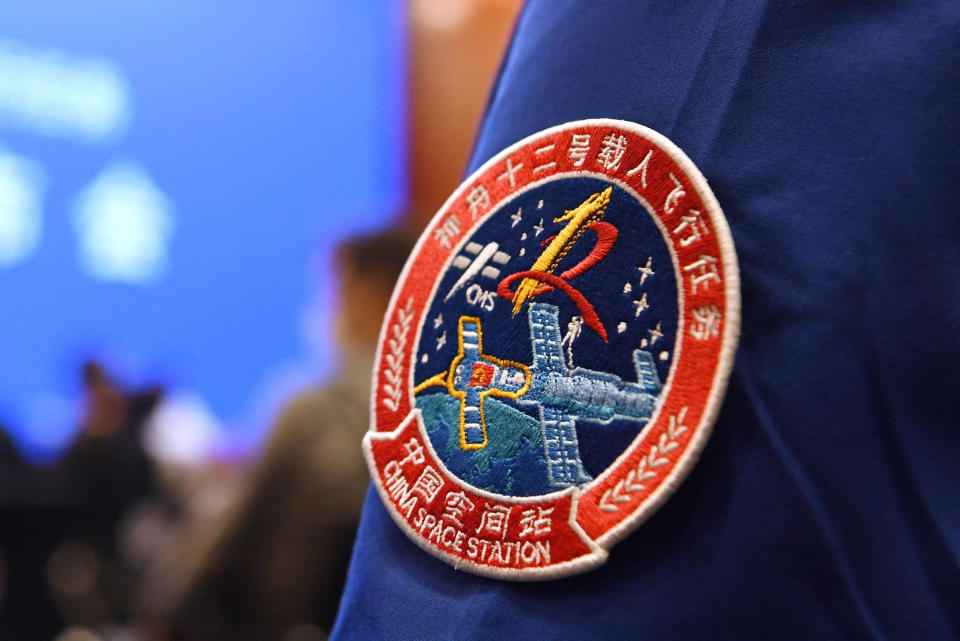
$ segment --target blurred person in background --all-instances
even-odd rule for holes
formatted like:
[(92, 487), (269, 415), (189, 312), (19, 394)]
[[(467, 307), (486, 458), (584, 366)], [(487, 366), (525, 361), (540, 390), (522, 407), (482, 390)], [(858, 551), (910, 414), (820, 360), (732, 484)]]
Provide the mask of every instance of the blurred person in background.
[(140, 443), (144, 426), (163, 393), (156, 386), (133, 391), (116, 382), (101, 364), (91, 361), (82, 366), (83, 401), (80, 428), (61, 460), (49, 466), (30, 466), (8, 453), (2, 463), (2, 522), (0, 544), (7, 558), (6, 568), (0, 568), (0, 584), (6, 573), (6, 597), (0, 605), (0, 631), (17, 639), (50, 638), (62, 626), (81, 626), (100, 631), (117, 628), (130, 620), (132, 587), (139, 581), (137, 569), (126, 562), (121, 549), (126, 517), (157, 495), (149, 460)]
[(346, 240), (336, 249), (335, 264), (339, 279), (339, 297), (336, 335), (339, 351), (339, 367), (332, 383), (305, 390), (288, 402), (273, 426), (262, 457), (252, 471), (246, 489), (182, 601), (176, 619), (186, 637), (207, 640), (325, 638), (335, 616), (368, 478), (359, 443), (368, 426), (371, 371), (382, 318), (394, 285), (413, 245), (414, 235), (398, 228)]
[(83, 367), (84, 397), (84, 417), (83, 426), (59, 464), (82, 495), (79, 500), (90, 540), (105, 548), (113, 548), (115, 539), (114, 526), (134, 504), (154, 494), (154, 485), (148, 456), (142, 445), (144, 425), (163, 395), (159, 388), (149, 388), (142, 391), (128, 392), (118, 385), (101, 365), (91, 361)]

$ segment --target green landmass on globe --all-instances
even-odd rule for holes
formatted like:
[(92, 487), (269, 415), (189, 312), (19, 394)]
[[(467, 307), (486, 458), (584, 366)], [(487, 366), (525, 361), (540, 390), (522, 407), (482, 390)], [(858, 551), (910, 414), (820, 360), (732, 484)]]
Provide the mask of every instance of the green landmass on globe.
[(484, 399), (488, 445), (478, 450), (462, 450), (459, 444), (459, 401), (443, 391), (418, 394), (415, 404), (421, 412), (431, 443), (450, 472), (474, 486), (491, 492), (516, 496), (530, 496), (544, 494), (552, 490), (548, 487), (539, 420), (494, 398)]

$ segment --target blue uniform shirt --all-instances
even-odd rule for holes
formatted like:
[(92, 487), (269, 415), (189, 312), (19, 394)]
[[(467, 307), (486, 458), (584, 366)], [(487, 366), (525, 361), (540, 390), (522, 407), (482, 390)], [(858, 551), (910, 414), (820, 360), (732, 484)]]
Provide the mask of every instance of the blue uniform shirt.
[(607, 564), (584, 574), (549, 582), (511, 583), (460, 572), (420, 550), (395, 526), (376, 493), (369, 493), (334, 639), (949, 639), (960, 635), (960, 420), (960, 198), (960, 4), (952, 0), (890, 3), (780, 2), (651, 3), (532, 0), (520, 18), (476, 142), (471, 171), (509, 144), (553, 125), (586, 118), (622, 118), (658, 130), (683, 149), (705, 176), (725, 213), (738, 252), (742, 286), (741, 339), (723, 408), (700, 460), (681, 487), (654, 516), (612, 549)]

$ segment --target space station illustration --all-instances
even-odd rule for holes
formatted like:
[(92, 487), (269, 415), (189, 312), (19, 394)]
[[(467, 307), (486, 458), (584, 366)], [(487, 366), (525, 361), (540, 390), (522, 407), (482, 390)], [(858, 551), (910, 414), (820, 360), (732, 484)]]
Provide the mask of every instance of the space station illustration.
[(611, 373), (573, 366), (565, 357), (560, 331), (558, 306), (531, 301), (527, 310), (532, 352), (532, 365), (503, 360), (484, 353), (481, 321), (478, 317), (460, 316), (458, 328), (458, 351), (447, 371), (436, 375), (416, 386), (417, 393), (431, 386), (444, 385), (451, 396), (459, 401), (459, 443), (463, 450), (481, 450), (489, 444), (484, 404), (486, 397), (512, 398), (517, 405), (535, 408), (539, 420), (549, 485), (558, 489), (586, 484), (591, 478), (581, 462), (576, 426), (577, 420), (603, 424), (619, 419), (641, 422), (649, 420), (656, 408), (662, 387), (652, 355), (645, 350), (636, 349), (631, 353), (637, 376), (637, 382), (626, 381)]

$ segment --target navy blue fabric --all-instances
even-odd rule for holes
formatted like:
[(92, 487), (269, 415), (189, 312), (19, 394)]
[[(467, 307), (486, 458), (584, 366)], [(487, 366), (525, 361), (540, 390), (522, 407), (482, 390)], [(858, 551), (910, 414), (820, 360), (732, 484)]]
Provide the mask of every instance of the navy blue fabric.
[(742, 337), (724, 406), (702, 458), (684, 484), (654, 517), (612, 549), (607, 565), (580, 576), (547, 583), (513, 584), (475, 577), (436, 561), (407, 540), (372, 493), (368, 499), (334, 639), (960, 639), (960, 345), (960, 5), (955, 0), (875, 3), (817, 2), (585, 2), (533, 0), (523, 12), (478, 137), (471, 169), (523, 136), (565, 121), (597, 117), (622, 118), (650, 126), (680, 146), (706, 176), (729, 221), (740, 262), (743, 300)]

